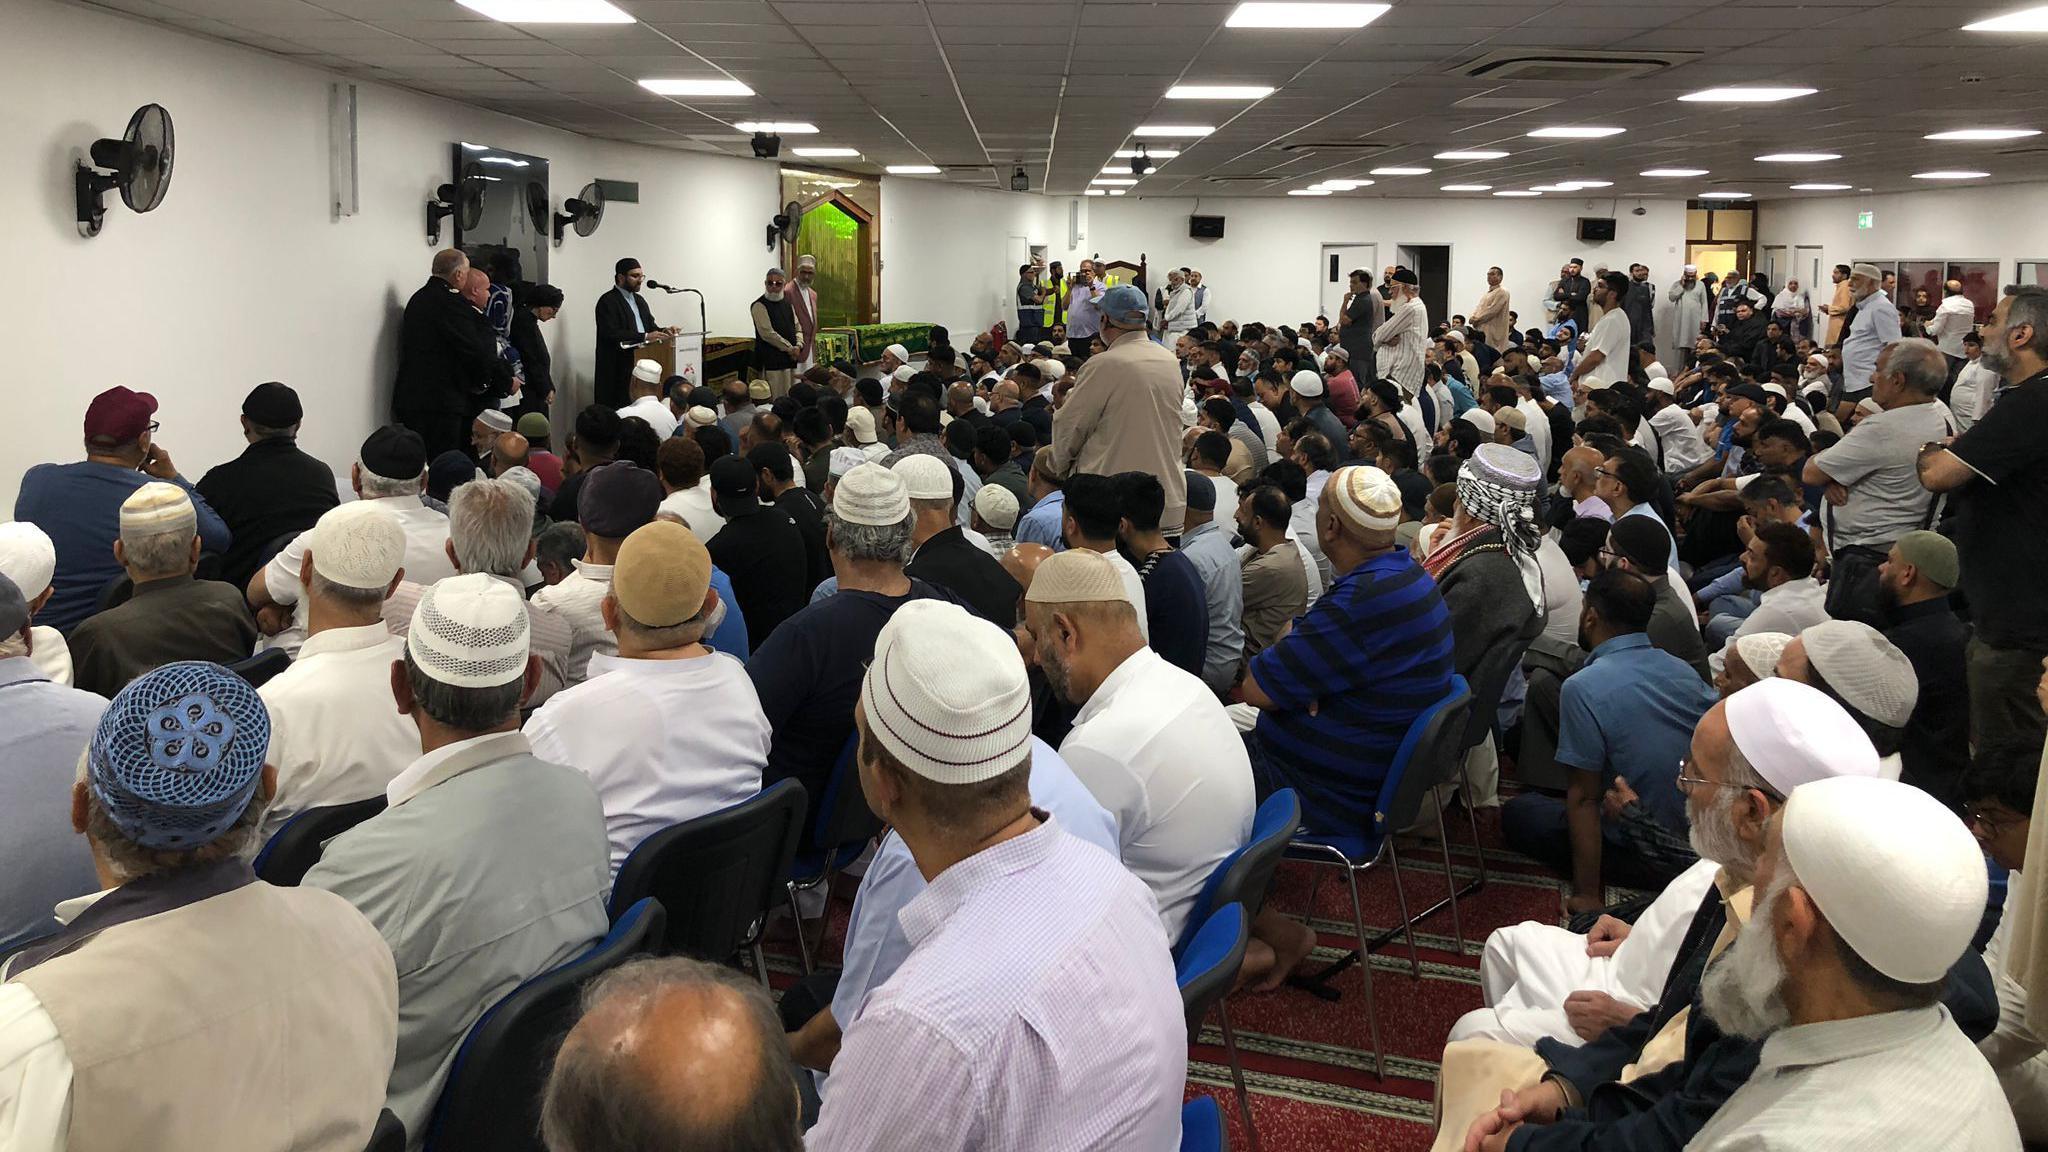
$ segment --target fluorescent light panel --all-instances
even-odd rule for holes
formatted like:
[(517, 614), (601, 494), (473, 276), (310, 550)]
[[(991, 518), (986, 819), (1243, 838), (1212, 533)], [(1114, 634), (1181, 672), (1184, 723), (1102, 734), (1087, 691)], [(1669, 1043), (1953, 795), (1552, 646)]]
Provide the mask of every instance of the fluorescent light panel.
[(1542, 192), (1531, 190), (1503, 190), (1492, 192), (1495, 197), (1520, 198), (1529, 198), (1542, 196)]
[(1270, 86), (1248, 85), (1189, 85), (1183, 84), (1174, 86), (1165, 93), (1166, 99), (1189, 100), (1258, 100), (1271, 95), (1276, 90)]
[(2016, 11), (1989, 18), (1965, 25), (1962, 30), (1977, 32), (2048, 32), (2048, 7), (2036, 7)]
[(508, 23), (532, 24), (634, 24), (634, 18), (606, 0), (457, 0), (461, 5), (492, 19)]
[(1433, 158), (1439, 160), (1491, 160), (1504, 158), (1510, 155), (1507, 151), (1497, 150), (1458, 150), (1436, 153)]
[(1652, 178), (1685, 178), (1703, 176), (1709, 174), (1709, 170), (1692, 168), (1655, 168), (1639, 172), (1640, 176)]
[(1679, 96), (1680, 101), (1710, 103), (1769, 103), (1793, 99), (1814, 94), (1818, 89), (1803, 87), (1735, 86), (1708, 89)]
[(1246, 2), (1239, 5), (1226, 20), (1226, 27), (1305, 30), (1365, 27), (1392, 7), (1383, 3)]
[(1946, 131), (1927, 135), (1923, 138), (1932, 141), (1999, 141), (2036, 136), (2041, 134), (2039, 130), (2010, 128), (1977, 128)]
[(800, 157), (817, 158), (847, 158), (860, 156), (858, 149), (841, 147), (811, 147), (792, 149), (793, 154)]
[(1122, 196), (1127, 195), (1128, 189), (1122, 188), (1113, 188), (1108, 190), (1108, 194), (1113, 197)]
[(1090, 188), (1085, 190), (1085, 196), (1103, 196), (1107, 194), (1107, 190), (1096, 188)]
[(1836, 183), (1801, 183), (1788, 186), (1791, 190), (1808, 191), (1839, 191), (1852, 189), (1852, 185)]
[(1432, 169), (1423, 167), (1401, 166), (1391, 166), (1371, 169), (1372, 175), (1397, 176), (1409, 176), (1430, 174)]
[[(1164, 159), (1176, 157), (1181, 153), (1175, 149), (1156, 149), (1148, 147), (1143, 154), (1152, 159)], [(1113, 153), (1114, 157), (1128, 159), (1140, 156), (1140, 152), (1135, 149), (1123, 149)]]
[(1751, 198), (1751, 194), (1746, 192), (1720, 191), (1701, 193), (1699, 199), (1717, 199), (1734, 200)]
[(1134, 178), (1098, 177), (1090, 181), (1092, 185), (1107, 186), (1124, 186), (1135, 185), (1138, 181)]
[(728, 78), (646, 78), (638, 82), (641, 87), (660, 95), (706, 97), (749, 97), (755, 95), (754, 91), (744, 83)]
[(1938, 170), (1913, 174), (1913, 179), (1932, 180), (1965, 180), (1985, 178), (1991, 174), (1983, 171), (1961, 170)]
[(1482, 184), (1452, 184), (1441, 186), (1440, 190), (1447, 192), (1482, 192), (1491, 190), (1493, 186)]
[(1310, 187), (1317, 188), (1324, 188), (1334, 191), (1350, 191), (1358, 188), (1373, 186), (1376, 182), (1369, 179), (1334, 178), (1324, 180)]
[(732, 126), (735, 130), (746, 133), (762, 132), (779, 135), (808, 135), (817, 134), (819, 130), (815, 125), (807, 122), (761, 122), (741, 121)]
[(1530, 131), (1527, 135), (1532, 138), (1559, 139), (1590, 139), (1607, 137), (1623, 133), (1625, 129), (1619, 127), (1603, 126), (1551, 126)]
[(1333, 194), (1331, 190), (1323, 188), (1289, 189), (1286, 195), (1293, 196), (1328, 196)]
[(1146, 125), (1134, 129), (1132, 135), (1140, 137), (1195, 138), (1206, 136), (1214, 131), (1213, 126), (1179, 125)]
[(939, 174), (942, 170), (935, 165), (915, 164), (891, 165), (885, 167), (885, 173), (893, 175), (924, 175)]
[(1842, 159), (1839, 154), (1820, 152), (1783, 152), (1762, 155), (1754, 157), (1756, 162), (1777, 163), (1808, 163), (1832, 161)]

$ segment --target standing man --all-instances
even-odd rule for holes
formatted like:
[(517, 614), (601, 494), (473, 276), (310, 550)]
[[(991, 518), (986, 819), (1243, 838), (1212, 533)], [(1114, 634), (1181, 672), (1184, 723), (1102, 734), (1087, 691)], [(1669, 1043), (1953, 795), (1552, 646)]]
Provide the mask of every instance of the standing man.
[(1810, 295), (1801, 285), (1797, 278), (1789, 279), (1772, 302), (1772, 317), (1779, 325), (1782, 331), (1796, 339), (1804, 339), (1810, 336), (1813, 307)]
[(1697, 265), (1687, 264), (1682, 267), (1681, 279), (1671, 285), (1666, 294), (1671, 304), (1671, 325), (1659, 357), (1667, 364), (1688, 364), (1694, 340), (1700, 333), (1709, 313), (1710, 300), (1706, 288), (1699, 278)]
[(303, 415), (298, 393), (284, 383), (268, 382), (255, 387), (243, 401), (240, 423), (248, 447), (235, 459), (211, 468), (194, 488), (215, 510), (231, 531), (234, 542), (222, 558), (219, 577), (240, 589), (269, 558), (280, 539), (308, 529), (323, 513), (338, 503), (334, 477), (328, 465), (298, 448), (295, 440)]
[(1944, 298), (1925, 328), (1925, 337), (1934, 341), (1948, 363), (1950, 384), (1955, 380), (1965, 361), (1963, 337), (1975, 329), (1975, 305), (1963, 292), (1962, 282), (1951, 279), (1944, 283)]
[(1103, 294), (1100, 305), (1102, 335), (1108, 350), (1083, 365), (1071, 394), (1055, 413), (1050, 472), (1061, 479), (1080, 472), (1105, 476), (1136, 470), (1160, 477), (1167, 496), (1160, 527), (1170, 536), (1179, 536), (1185, 512), (1185, 483), (1181, 452), (1181, 404), (1185, 389), (1173, 352), (1147, 339), (1147, 304), (1142, 290), (1124, 284)]
[(1069, 293), (1067, 305), (1067, 323), (1068, 343), (1076, 357), (1084, 361), (1089, 357), (1089, 342), (1101, 332), (1100, 303), (1107, 289), (1094, 279), (1094, 268), (1092, 262), (1084, 259), (1078, 264)]
[(1016, 291), (1017, 323), (1016, 342), (1022, 343), (1034, 342), (1042, 337), (1045, 331), (1043, 320), (1046, 291), (1038, 282), (1037, 267), (1033, 262), (1019, 265)]
[(1628, 314), (1634, 347), (1653, 344), (1655, 336), (1654, 311), (1655, 293), (1647, 266), (1636, 262), (1630, 266), (1628, 283), (1620, 306)]
[(550, 350), (540, 331), (540, 325), (558, 316), (564, 297), (562, 290), (550, 284), (528, 285), (515, 304), (511, 317), (509, 342), (520, 358), (523, 376), (519, 406), (514, 415), (536, 412), (545, 416), (552, 411), (555, 391)]
[[(1468, 315), (1468, 326), (1482, 333), (1488, 346), (1498, 349), (1506, 349), (1510, 329), (1510, 295), (1503, 285), (1503, 270), (1495, 265), (1487, 270), (1486, 277), (1488, 287)], [(1353, 346), (1347, 341), (1347, 347)]]
[(1833, 348), (1840, 345), (1844, 327), (1853, 313), (1855, 300), (1849, 284), (1852, 270), (1850, 265), (1840, 263), (1833, 268), (1831, 275), (1835, 290), (1830, 304), (1817, 306), (1818, 313), (1829, 318), (1824, 347)]
[(793, 382), (801, 338), (794, 303), (787, 289), (787, 276), (780, 267), (771, 267), (764, 276), (764, 294), (751, 303), (750, 312), (755, 333), (751, 364), (755, 377), (766, 382), (771, 399), (787, 394)]
[(469, 260), (460, 250), (452, 248), (435, 253), (430, 279), (410, 297), (403, 313), (399, 366), (394, 385), (392, 405), (394, 419), (419, 433), (427, 445), (429, 457), (466, 447), (470, 415), (482, 405), (481, 396), (509, 392), (512, 379), (511, 365), (498, 355), (495, 332), (478, 320), (475, 311), (460, 293), (470, 274)]
[(788, 292), (800, 338), (795, 356), (795, 373), (805, 373), (816, 364), (816, 337), (819, 327), (818, 296), (813, 286), (817, 272), (815, 256), (806, 254), (798, 257), (794, 281)]
[(1169, 344), (1192, 329), (1196, 322), (1194, 308), (1194, 291), (1189, 285), (1182, 270), (1175, 269), (1168, 272), (1168, 282), (1160, 324), (1161, 331)]
[(1591, 282), (1583, 273), (1583, 261), (1575, 256), (1562, 268), (1556, 287), (1554, 298), (1557, 304), (1571, 304), (1571, 316), (1578, 318), (1581, 325), (1589, 323), (1589, 304), (1592, 288)]
[(1362, 380), (1378, 379), (1374, 334), (1379, 318), (1380, 303), (1372, 288), (1368, 272), (1364, 269), (1354, 269), (1349, 274), (1349, 286), (1340, 307), (1339, 339), (1344, 347), (1360, 360), (1353, 368), (1355, 378)]
[(1586, 349), (1578, 358), (1570, 379), (1576, 384), (1590, 376), (1613, 380), (1626, 379), (1630, 353), (1634, 343), (1626, 302), (1631, 289), (1626, 277), (1616, 271), (1602, 274), (1592, 291), (1592, 302), (1604, 310), (1588, 337)]
[(1197, 269), (1189, 268), (1187, 272), (1187, 281), (1193, 293), (1194, 320), (1196, 325), (1206, 324), (1208, 319), (1209, 289), (1203, 282), (1202, 273)]
[(1855, 311), (1842, 339), (1843, 379), (1837, 414), (1846, 428), (1856, 404), (1871, 396), (1873, 376), (1881, 349), (1901, 339), (1900, 319), (1896, 307), (1880, 286), (1882, 275), (1875, 265), (1863, 263), (1853, 267), (1849, 281), (1851, 295), (1855, 302)]
[(1416, 273), (1406, 268), (1397, 268), (1393, 275), (1388, 317), (1373, 335), (1374, 344), (1386, 350), (1385, 363), (1379, 366), (1384, 376), (1394, 381), (1408, 398), (1416, 396), (1424, 384), (1424, 360), (1428, 342), (1428, 320), (1426, 306), (1418, 297), (1419, 283)]
[[(615, 264), (615, 289), (600, 296), (595, 307), (596, 334), (594, 401), (612, 410), (626, 406), (629, 400), (627, 382), (636, 354), (636, 345), (671, 338), (676, 329), (658, 327), (642, 292), (646, 277), (637, 259), (623, 258)], [(430, 443), (430, 458), (434, 454)]]

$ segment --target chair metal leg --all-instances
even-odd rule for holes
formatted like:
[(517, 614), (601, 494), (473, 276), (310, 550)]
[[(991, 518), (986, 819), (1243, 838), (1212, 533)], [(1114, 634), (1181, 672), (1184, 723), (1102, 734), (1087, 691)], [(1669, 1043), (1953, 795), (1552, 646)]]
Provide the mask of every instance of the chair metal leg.
[(1465, 952), (1465, 942), (1462, 933), (1461, 915), (1458, 904), (1458, 884), (1453, 868), (1448, 845), (1448, 834), (1442, 804), (1437, 804), (1437, 821), (1439, 825), (1439, 840), (1446, 879), (1455, 940), (1458, 955), (1462, 957)]
[(1241, 1115), (1251, 1152), (1258, 1152), (1260, 1144), (1249, 1103), (1248, 1093), (1236, 1044), (1226, 1000), (1217, 1002), (1225, 1049), (1228, 1057)]
[[(1373, 974), (1370, 961), (1370, 947), (1366, 937), (1358, 888), (1356, 871), (1347, 869), (1347, 876), (1353, 910), (1354, 928), (1359, 946), (1359, 962), (1375, 1062), (1375, 1077), (1384, 1081), (1384, 1052), (1382, 1046), (1373, 985)], [(1391, 845), (1391, 836), (1387, 842)]]
[(753, 962), (757, 976), (765, 990), (772, 996), (773, 992), (770, 983), (768, 969), (761, 943), (758, 936), (751, 946), (751, 951)]
[(1395, 837), (1389, 835), (1384, 842), (1393, 879), (1402, 921), (1402, 928), (1411, 960), (1411, 974), (1416, 980), (1420, 978), (1419, 960), (1414, 933), (1414, 919), (1410, 916), (1401, 875)]
[(785, 883), (785, 890), (792, 916), (800, 960), (806, 977), (813, 973), (813, 966), (802, 924), (802, 913), (797, 897), (797, 886), (793, 883)]
[(1480, 841), (1469, 764), (1461, 759), (1460, 764), (1460, 775), (1463, 787), (1464, 805), (1467, 809), (1468, 823), (1472, 836), (1472, 842), (1477, 862), (1478, 875), (1476, 881), (1465, 889), (1464, 894), (1468, 896), (1484, 886), (1488, 878), (1486, 861)]
[(1316, 905), (1316, 897), (1319, 891), (1320, 882), (1323, 875), (1319, 867), (1311, 871), (1311, 884), (1304, 919), (1312, 922)]

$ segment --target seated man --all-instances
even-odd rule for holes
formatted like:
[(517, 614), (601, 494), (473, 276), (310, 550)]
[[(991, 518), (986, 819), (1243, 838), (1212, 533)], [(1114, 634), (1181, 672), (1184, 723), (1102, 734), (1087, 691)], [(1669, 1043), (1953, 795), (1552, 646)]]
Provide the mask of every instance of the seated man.
[[(1207, 614), (1205, 651), (1199, 673), (1212, 690), (1222, 695), (1234, 686), (1245, 657), (1245, 644), (1242, 563), (1227, 533), (1217, 521), (1216, 489), (1210, 478), (1194, 471), (1186, 472), (1188, 501), (1180, 547), (1201, 580)], [(1222, 510), (1225, 516), (1235, 516), (1238, 501), (1231, 499)]]
[(557, 584), (536, 592), (531, 600), (535, 606), (552, 613), (570, 626), (573, 639), (567, 674), (570, 685), (583, 682), (593, 654), (616, 655), (616, 641), (603, 622), (600, 606), (609, 589), (618, 548), (627, 536), (653, 519), (661, 501), (660, 485), (653, 474), (627, 461), (616, 461), (581, 474), (583, 481), (578, 491), (577, 517), (585, 538), (585, 554), (574, 562), (574, 571)]
[[(1449, 614), (1431, 579), (1393, 539), (1401, 514), (1401, 493), (1390, 477), (1376, 467), (1358, 466), (1338, 470), (1324, 489), (1315, 525), (1336, 582), (1289, 631), (1251, 661), (1239, 692), (1260, 713), (1246, 743), (1257, 760), (1261, 792), (1289, 786), (1300, 793), (1304, 829), (1326, 835), (1354, 835), (1369, 824), (1385, 773), (1416, 717), (1450, 693), (1453, 641)], [(1314, 946), (1314, 932), (1269, 906), (1258, 917), (1246, 963), (1247, 979), (1275, 988)]]
[(1151, 636), (1143, 579), (1117, 545), (1122, 515), (1114, 481), (1106, 476), (1081, 473), (1069, 476), (1064, 491), (1062, 538), (1067, 548), (1093, 551), (1103, 556), (1123, 583), (1128, 601), (1134, 608), (1141, 637), (1149, 645)]
[(265, 814), (257, 844), (265, 843), (287, 819), (306, 809), (355, 802), (383, 794), (391, 780), (419, 756), (418, 730), (391, 705), (391, 667), (403, 657), (404, 640), (391, 634), (380, 615), (386, 598), (402, 579), (406, 536), (396, 516), (372, 499), (339, 506), (322, 515), (311, 530), (298, 579), (308, 611), (309, 634), (297, 659), (258, 690), (276, 726), (269, 762), (279, 775), (276, 795)]
[(390, 783), (386, 810), (333, 839), (301, 884), (343, 895), (374, 924), (395, 957), (402, 1017), (386, 1102), (416, 1140), (422, 1138), (458, 1045), (484, 1011), (523, 981), (579, 955), (606, 933), (610, 874), (603, 809), (587, 777), (575, 769), (538, 760), (518, 726), (520, 709), (538, 681), (538, 663), (530, 656), (526, 610), (517, 592), (489, 575), (471, 573), (444, 579), (424, 594), (407, 635), (405, 656), (390, 678), (396, 708), (417, 726), (423, 754)]
[(714, 460), (708, 471), (714, 509), (725, 523), (707, 544), (712, 560), (732, 579), (737, 605), (745, 620), (750, 644), (758, 650), (782, 622), (805, 605), (811, 588), (807, 575), (808, 556), (801, 529), (786, 510), (761, 503), (757, 468), (743, 456)]
[(1719, 647), (1726, 639), (1764, 631), (1794, 634), (1827, 618), (1824, 590), (1812, 575), (1814, 554), (1811, 538), (1805, 529), (1782, 522), (1756, 523), (1739, 561), (1745, 585), (1761, 594), (1754, 609), (1740, 619), (1718, 616), (1711, 618), (1704, 631), (1709, 643)]
[(707, 623), (720, 601), (710, 586), (711, 562), (706, 548), (686, 526), (659, 519), (638, 529), (622, 543), (601, 612), (620, 649), (618, 656), (593, 655), (589, 678), (538, 709), (523, 727), (538, 758), (578, 768), (590, 776), (605, 810), (613, 875), (642, 840), (665, 827), (744, 801), (759, 792), (770, 745), (769, 725), (743, 663), (702, 644)]
[(1121, 859), (1151, 890), (1169, 939), (1179, 939), (1200, 890), (1219, 861), (1247, 840), (1254, 808), (1254, 782), (1243, 746), (1216, 696), (1195, 676), (1168, 663), (1139, 637), (1136, 614), (1114, 569), (1089, 549), (1078, 547), (1040, 562), (1025, 596), (1025, 627), (1038, 664), (1059, 697), (1080, 710), (1059, 751), (1088, 789), (1117, 820)]
[[(1030, 693), (1013, 638), (956, 606), (919, 603), (905, 607), (882, 630), (861, 688), (857, 710), (861, 786), (870, 806), (900, 836), (930, 885), (900, 915), (911, 949), (896, 972), (847, 1022), (828, 1097), (806, 1143), (813, 1152), (982, 1146), (1166, 1149), (1177, 1145), (1186, 1071), (1186, 1032), (1165, 932), (1146, 889), (1116, 859), (1030, 807)], [(1118, 587), (1101, 559), (1076, 553), (1045, 561), (1031, 586), (1063, 580), (1050, 566), (1071, 558), (1100, 595)]]
[(912, 532), (912, 553), (904, 572), (908, 575), (947, 590), (983, 618), (1005, 628), (1014, 625), (1021, 588), (994, 557), (968, 540), (956, 519), (955, 489), (959, 482), (956, 472), (934, 456), (918, 453), (904, 457), (891, 467), (904, 481), (916, 519)]
[(1603, 880), (1660, 888), (1688, 864), (1644, 853), (1624, 831), (1620, 820), (1603, 818), (1602, 797), (1617, 780), (1642, 801), (1649, 815), (1666, 833), (1682, 837), (1686, 826), (1682, 801), (1673, 782), (1696, 723), (1714, 701), (1714, 691), (1684, 662), (1651, 646), (1646, 630), (1655, 606), (1655, 590), (1641, 576), (1610, 569), (1595, 577), (1586, 588), (1580, 623), (1581, 646), (1589, 653), (1586, 663), (1562, 683), (1556, 763), (1570, 771), (1566, 799), (1532, 792), (1514, 796), (1502, 807), (1502, 833), (1511, 847), (1569, 873), (1575, 889), (1565, 905), (1572, 914), (1605, 906)]
[(0, 522), (0, 574), (13, 582), (25, 601), (33, 644), (32, 661), (43, 676), (53, 683), (66, 686), (72, 685), (73, 669), (68, 644), (63, 634), (53, 627), (33, 622), (54, 596), (53, 580), (56, 563), (55, 547), (50, 537), (37, 525), (25, 522)]
[(1970, 632), (1952, 608), (1949, 592), (1959, 580), (1958, 554), (1955, 543), (1933, 531), (1915, 530), (1895, 540), (1879, 570), (1878, 595), (1886, 639), (1905, 654), (1913, 669), (1920, 691), (1901, 738), (1902, 781), (1919, 786), (1955, 808), (1963, 801), (1956, 788), (1970, 758), (1966, 647)]
[(2023, 1139), (2032, 1144), (2048, 1139), (2048, 1047), (2027, 1020), (2029, 999), (2026, 987), (2006, 966), (2025, 893), (2019, 870), (2024, 862), (2041, 757), (2038, 749), (2026, 743), (2005, 742), (1981, 749), (1953, 791), (1966, 805), (1968, 826), (1994, 864), (2008, 870), (2002, 916), (1982, 956), (1997, 989), (2000, 1013), (1996, 1031), (1979, 1041), (1979, 1048), (1999, 1078)]
[(1190, 558), (1170, 545), (1159, 527), (1166, 497), (1161, 481), (1146, 473), (1133, 471), (1112, 476), (1120, 518), (1117, 537), (1121, 550), (1138, 559), (1136, 567), (1143, 586), (1148, 635), (1157, 638), (1154, 649), (1174, 667), (1201, 677), (1208, 645), (1209, 613), (1203, 579)]
[[(170, 664), (135, 679), (113, 700), (86, 750), (71, 795), (70, 824), (88, 842), (104, 891), (58, 906), (63, 928), (8, 959), (0, 1004), (0, 1103), (8, 1148), (137, 1149), (196, 1152), (256, 1146), (344, 1150), (365, 1147), (382, 1106), (399, 1023), (391, 952), (359, 912), (329, 892), (264, 884), (241, 862), (276, 778), (263, 761), (272, 730), (264, 707), (249, 685), (216, 664)], [(283, 1037), (306, 1038), (287, 1054), (279, 1046)]]
[(1890, 779), (1901, 779), (1903, 735), (1918, 701), (1919, 685), (1908, 657), (1877, 630), (1859, 621), (1826, 620), (1797, 634), (1781, 651), (1776, 675), (1813, 686), (1837, 702), (1869, 736), (1882, 760), (1881, 774)]
[(200, 480), (194, 490), (216, 509), (233, 536), (233, 544), (222, 557), (219, 577), (237, 588), (245, 588), (279, 541), (306, 530), (338, 502), (334, 475), (326, 463), (302, 450), (296, 442), (304, 412), (297, 392), (284, 383), (273, 381), (257, 385), (241, 402), (240, 430), (248, 445), (237, 458), (215, 465)]
[(187, 491), (169, 483), (152, 482), (134, 490), (120, 509), (120, 538), (113, 543), (113, 554), (134, 584), (131, 598), (80, 623), (71, 638), (75, 685), (109, 698), (146, 671), (180, 660), (237, 661), (249, 655), (258, 637), (255, 621), (230, 585), (194, 579), (202, 544), (197, 530), (196, 507)]
[(1626, 517), (1611, 526), (1604, 556), (1610, 566), (1639, 575), (1652, 584), (1656, 595), (1655, 609), (1646, 632), (1653, 646), (1682, 660), (1705, 681), (1713, 675), (1696, 613), (1690, 607), (1688, 596), (1674, 583), (1675, 575), (1667, 570), (1666, 535), (1660, 526), (1645, 517)]
[(1244, 638), (1244, 659), (1248, 662), (1279, 639), (1308, 606), (1308, 565), (1289, 534), (1291, 505), (1279, 485), (1261, 482), (1244, 491), (1235, 510), (1235, 524), (1246, 547), (1239, 553), (1242, 566), (1242, 623)]
[(715, 1137), (733, 1152), (802, 1152), (800, 1112), (772, 1002), (755, 979), (728, 966), (675, 956), (634, 960), (592, 982), (582, 993), (582, 1015), (553, 1060), (541, 1113), (541, 1139), (552, 1152), (603, 1152), (628, 1147), (686, 1148)]

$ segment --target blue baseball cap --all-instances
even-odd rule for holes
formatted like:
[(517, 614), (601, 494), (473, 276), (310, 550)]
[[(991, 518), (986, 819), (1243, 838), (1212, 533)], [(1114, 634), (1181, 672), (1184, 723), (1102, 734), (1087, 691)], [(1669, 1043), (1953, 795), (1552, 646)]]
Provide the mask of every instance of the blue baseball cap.
[(126, 838), (145, 848), (179, 851), (198, 848), (224, 835), (242, 817), (259, 784), (272, 732), (266, 708), (253, 687), (218, 663), (191, 661), (168, 664), (137, 678), (119, 692), (104, 713), (88, 749), (88, 786), (114, 825)]
[(1097, 307), (1103, 321), (1122, 327), (1142, 328), (1147, 324), (1148, 305), (1145, 293), (1132, 285), (1120, 285), (1107, 290)]

